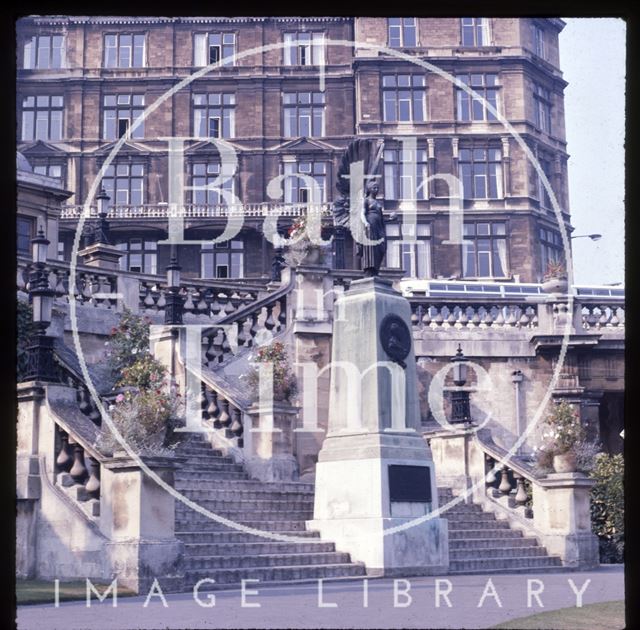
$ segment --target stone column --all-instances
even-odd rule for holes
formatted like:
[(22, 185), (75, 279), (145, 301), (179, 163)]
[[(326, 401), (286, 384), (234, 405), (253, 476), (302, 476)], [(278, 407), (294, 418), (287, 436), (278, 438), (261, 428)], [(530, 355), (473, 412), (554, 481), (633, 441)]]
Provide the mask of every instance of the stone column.
[[(175, 538), (175, 503), (174, 496), (156, 483), (136, 462), (127, 456), (117, 456), (102, 465), (101, 483), (100, 530), (110, 540), (105, 546), (113, 575), (118, 578), (119, 583), (138, 592), (147, 592), (156, 577), (163, 591), (180, 591), (184, 577), (183, 560), (183, 543)], [(165, 482), (174, 487), (174, 470), (179, 465), (173, 458), (143, 457), (142, 461)]]
[[(434, 467), (430, 449), (421, 435), (417, 391), (416, 363), (412, 345), (409, 303), (385, 281), (379, 278), (366, 278), (352, 283), (350, 290), (336, 302), (333, 338), (328, 430), (316, 468), (316, 488), (313, 520), (308, 522), (310, 528), (320, 531), (322, 537), (334, 541), (338, 550), (350, 553), (353, 559), (365, 563), (369, 575), (412, 575), (445, 573), (449, 563), (446, 519), (428, 517), (438, 506)], [(392, 528), (398, 528), (393, 534), (385, 533)], [(413, 522), (427, 515), (420, 523)]]
[(38, 382), (18, 383), (18, 411), (17, 434), (16, 474), (16, 576), (27, 579), (36, 577), (37, 565), (37, 549), (36, 545), (37, 523), (37, 513), (36, 506), (41, 496), (41, 484), (38, 457), (39, 439), (39, 428), (44, 397), (44, 388)]
[[(329, 382), (330, 372), (327, 368), (331, 357), (331, 344), (333, 305), (335, 298), (332, 275), (327, 265), (303, 265), (295, 270), (296, 283), (291, 302), (294, 366), (298, 381), (300, 401), (307, 402), (307, 414), (315, 414), (315, 418), (305, 417), (304, 409), (299, 413), (298, 430), (293, 433), (293, 447), (301, 475), (311, 478), (314, 473), (317, 456), (322, 444), (327, 426)], [(339, 287), (337, 291), (341, 293), (343, 288)]]
[(599, 561), (598, 538), (591, 532), (590, 499), (590, 491), (595, 481), (580, 473), (552, 473), (532, 484), (533, 498), (534, 527), (540, 532), (541, 543), (551, 555), (560, 555), (564, 566), (580, 569), (587, 569), (597, 566)]
[(272, 405), (266, 406), (253, 405), (248, 411), (251, 438), (247, 441), (250, 445), (249, 452), (245, 457), (245, 467), (250, 476), (261, 481), (269, 482), (278, 481), (289, 481), (298, 479), (298, 464), (293, 454), (293, 430), (297, 416), (297, 409), (291, 406), (288, 402), (280, 401), (273, 401)]

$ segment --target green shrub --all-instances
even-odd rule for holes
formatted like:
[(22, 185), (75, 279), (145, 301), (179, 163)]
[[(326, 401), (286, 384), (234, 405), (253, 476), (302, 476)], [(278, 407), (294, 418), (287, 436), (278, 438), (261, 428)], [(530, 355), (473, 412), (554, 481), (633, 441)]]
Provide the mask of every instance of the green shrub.
[(26, 374), (27, 362), (27, 348), (32, 340), (33, 331), (34, 333), (32, 308), (28, 302), (18, 299), (17, 304), (16, 324), (17, 322), (17, 354), (16, 358), (17, 364), (17, 375), (18, 381), (22, 380)]
[[(151, 355), (149, 347), (150, 320), (136, 315), (125, 309), (118, 325), (111, 330), (108, 353), (109, 364), (117, 380), (116, 386), (123, 389), (110, 407), (112, 421), (130, 448), (141, 455), (171, 455), (175, 440), (174, 431), (179, 422), (180, 395), (175, 392), (165, 367)], [(105, 425), (97, 446), (105, 453), (112, 453), (123, 448)]]
[(597, 481), (591, 492), (591, 510), (592, 530), (598, 536), (600, 543), (600, 562), (605, 563), (611, 563), (624, 562), (624, 460), (622, 454), (612, 455), (601, 453), (595, 457), (595, 464), (590, 476)]

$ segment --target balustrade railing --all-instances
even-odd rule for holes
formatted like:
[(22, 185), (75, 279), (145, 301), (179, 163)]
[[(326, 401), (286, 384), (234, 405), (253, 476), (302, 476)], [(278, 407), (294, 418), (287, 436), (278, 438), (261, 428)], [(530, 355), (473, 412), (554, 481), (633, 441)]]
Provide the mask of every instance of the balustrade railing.
[(580, 303), (582, 318), (581, 316), (583, 330), (620, 329), (625, 328), (625, 304), (619, 302), (604, 303), (600, 302), (594, 303)]
[(476, 434), (476, 442), (484, 454), (485, 466), (485, 483), (487, 496), (496, 500), (525, 519), (533, 519), (534, 515), (533, 509), (532, 484), (536, 482), (536, 472), (530, 463), (522, 456), (509, 456), (506, 450), (496, 445), (487, 429), (481, 429)]
[[(312, 211), (317, 212), (324, 216), (328, 216), (332, 214), (331, 203), (327, 202), (318, 204), (302, 203), (283, 204), (271, 203), (253, 203), (222, 205), (188, 204), (173, 207), (166, 203), (112, 206), (107, 213), (107, 219), (114, 220), (147, 219), (167, 219), (171, 217), (179, 217), (188, 219), (207, 218), (227, 218), (233, 216), (242, 216), (250, 218), (264, 218), (270, 216), (297, 217), (304, 215)], [(63, 205), (60, 216), (61, 220), (76, 220), (83, 216), (87, 218), (98, 218), (97, 206), (92, 206), (87, 214), (84, 205)]]
[(243, 436), (244, 432), (243, 419), (243, 413), (239, 403), (233, 401), (231, 397), (215, 388), (209, 383), (201, 382), (201, 388), (200, 399), (203, 419), (210, 422), (213, 428), (224, 431), (224, 436), (231, 444), (239, 449), (243, 449), (244, 443)]
[(538, 327), (538, 316), (536, 306), (524, 303), (474, 303), (470, 301), (458, 303), (446, 301), (410, 298), (412, 324), (418, 328), (430, 328), (485, 329), (489, 328), (512, 329), (529, 329)]

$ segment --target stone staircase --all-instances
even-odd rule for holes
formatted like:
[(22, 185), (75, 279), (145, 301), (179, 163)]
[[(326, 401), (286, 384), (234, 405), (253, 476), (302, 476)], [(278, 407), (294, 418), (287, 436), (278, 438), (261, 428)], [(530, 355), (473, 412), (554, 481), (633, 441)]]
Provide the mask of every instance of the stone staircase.
[(305, 521), (313, 516), (313, 485), (296, 482), (267, 483), (251, 480), (241, 466), (215, 449), (198, 434), (190, 434), (177, 448), (177, 455), (186, 458), (186, 464), (176, 472), (175, 488), (201, 506), (217, 514), (253, 528), (309, 539), (308, 543), (281, 542), (242, 532), (219, 523), (197, 512), (180, 502), (176, 502), (176, 537), (185, 544), (185, 590), (191, 590), (196, 582), (204, 578), (215, 579), (215, 584), (207, 582), (202, 585), (202, 591), (239, 586), (241, 579), (257, 579), (261, 582), (286, 583), (323, 579), (355, 578), (366, 574), (363, 564), (351, 562), (349, 554), (337, 552), (333, 543), (320, 541), (319, 532), (305, 531)]
[[(450, 508), (443, 514), (449, 520), (449, 546), (450, 562), (449, 573), (454, 574), (493, 573), (493, 572), (512, 573), (534, 571), (539, 572), (557, 570), (562, 565), (559, 557), (548, 555), (546, 549), (539, 544), (536, 538), (523, 536), (522, 532), (510, 528), (508, 521), (498, 520), (493, 513), (484, 512), (480, 505), (461, 502)], [(450, 488), (438, 488), (440, 506), (453, 500), (454, 496)]]

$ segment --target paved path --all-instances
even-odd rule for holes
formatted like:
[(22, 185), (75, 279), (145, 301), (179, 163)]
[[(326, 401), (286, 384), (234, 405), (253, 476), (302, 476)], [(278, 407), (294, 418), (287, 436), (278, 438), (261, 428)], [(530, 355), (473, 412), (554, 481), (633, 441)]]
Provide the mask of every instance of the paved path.
[[(448, 578), (423, 577), (409, 578), (411, 602), (401, 592), (398, 596), (399, 607), (394, 607), (394, 579), (368, 580), (368, 607), (363, 606), (363, 580), (324, 584), (324, 602), (336, 603), (337, 607), (318, 607), (318, 583), (284, 587), (246, 586), (259, 589), (259, 595), (247, 595), (246, 603), (260, 603), (260, 608), (242, 607), (240, 590), (215, 592), (215, 606), (210, 608), (199, 607), (190, 593), (166, 594), (166, 609), (157, 595), (144, 607), (146, 596), (120, 599), (115, 609), (110, 602), (98, 603), (95, 599), (89, 609), (84, 602), (61, 603), (59, 609), (51, 605), (23, 606), (18, 609), (18, 627), (22, 630), (59, 630), (91, 629), (108, 630), (142, 628), (458, 628), (486, 628), (504, 621), (544, 611), (576, 606), (576, 596), (569, 583), (570, 578), (579, 591), (589, 579), (583, 595), (583, 604), (624, 599), (624, 576), (622, 567), (609, 565), (590, 572), (566, 572), (501, 575), (451, 576), (450, 608), (440, 597), (440, 608), (435, 605), (436, 581)], [(544, 608), (539, 607), (535, 597), (531, 597), (531, 607), (527, 607), (527, 580), (540, 580), (531, 584), (532, 591), (545, 587), (539, 596)], [(402, 581), (397, 584), (399, 593), (407, 587)], [(499, 607), (491, 588), (491, 583), (501, 603)], [(440, 588), (446, 592), (448, 584), (441, 581)], [(479, 607), (484, 590), (488, 593)], [(201, 594), (204, 602), (208, 594)]]

